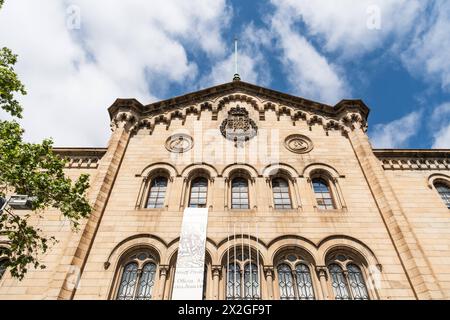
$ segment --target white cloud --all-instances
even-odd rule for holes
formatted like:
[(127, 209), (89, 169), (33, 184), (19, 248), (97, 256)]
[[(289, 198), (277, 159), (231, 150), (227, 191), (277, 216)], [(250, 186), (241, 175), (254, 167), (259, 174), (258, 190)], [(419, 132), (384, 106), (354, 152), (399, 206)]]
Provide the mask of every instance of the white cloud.
[[(213, 59), (222, 59), (224, 48), (220, 30), (228, 23), (230, 12), (224, 0), (212, 2), (205, 0), (169, 0), (148, 2), (136, 0), (129, 1), (109, 0), (75, 0), (68, 3), (57, 0), (15, 0), (6, 2), (0, 13), (0, 36), (3, 45), (10, 47), (20, 57), (16, 68), (28, 91), (28, 95), (21, 99), (25, 109), (23, 124), (26, 130), (26, 139), (36, 141), (54, 135), (56, 145), (91, 145), (104, 146), (109, 136), (109, 120), (106, 108), (118, 97), (135, 97), (145, 104), (164, 94), (159, 90), (171, 83), (185, 84), (195, 78), (198, 71), (197, 65), (189, 60), (185, 47), (187, 43), (192, 50), (200, 50)], [(81, 30), (70, 30), (65, 26), (71, 17), (67, 11), (69, 5), (78, 6), (81, 14)]]
[(402, 55), (403, 61), (411, 73), (424, 78), (428, 81), (436, 82), (440, 84), (443, 90), (450, 92), (450, 60), (447, 55), (450, 51), (450, 39), (449, 35), (450, 25), (450, 1), (435, 1), (433, 9), (429, 14), (429, 18), (418, 26), (415, 37), (411, 45)]
[(406, 146), (410, 138), (411, 138), (419, 131), (420, 125), (421, 111), (414, 111), (401, 118), (385, 124), (379, 124), (375, 125), (373, 130), (370, 135), (370, 139), (374, 148), (402, 148)]
[(433, 144), (432, 148), (450, 148), (450, 103), (444, 103), (435, 108), (432, 114), (430, 126), (434, 133), (433, 136)]
[(322, 55), (316, 49), (304, 36), (295, 31), (294, 26), (297, 17), (293, 10), (292, 3), (275, 1), (276, 9), (270, 21), (271, 30), (278, 46), (282, 51), (282, 55), (281, 60), (283, 64), (285, 72), (289, 81), (298, 95), (328, 103), (334, 104), (345, 96), (348, 96), (350, 91), (343, 75), (339, 71), (337, 67), (331, 63)]
[(381, 46), (386, 39), (394, 34), (402, 35), (409, 31), (422, 9), (422, 1), (416, 0), (342, 0), (338, 1), (320, 0), (272, 0), (278, 10), (285, 10), (293, 20), (305, 22), (307, 37), (318, 37), (322, 44), (323, 49), (330, 52), (339, 51), (345, 56), (351, 58)]

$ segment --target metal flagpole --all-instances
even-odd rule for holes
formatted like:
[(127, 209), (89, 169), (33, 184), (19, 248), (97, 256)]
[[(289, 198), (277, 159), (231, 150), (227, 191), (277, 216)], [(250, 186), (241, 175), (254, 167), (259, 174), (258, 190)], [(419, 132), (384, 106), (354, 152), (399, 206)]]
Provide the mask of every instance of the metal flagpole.
[(238, 41), (236, 36), (234, 40), (235, 44), (234, 42), (235, 46), (235, 74), (238, 74), (238, 67), (237, 52), (237, 43)]

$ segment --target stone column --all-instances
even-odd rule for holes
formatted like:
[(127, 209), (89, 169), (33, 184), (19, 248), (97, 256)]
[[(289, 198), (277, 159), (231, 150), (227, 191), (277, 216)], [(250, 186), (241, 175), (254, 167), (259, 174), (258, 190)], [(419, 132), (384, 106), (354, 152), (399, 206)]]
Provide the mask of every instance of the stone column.
[(274, 298), (274, 289), (273, 285), (274, 273), (274, 267), (272, 266), (264, 266), (264, 272), (266, 280), (267, 286), (268, 300), (273, 300)]
[(218, 265), (214, 265), (213, 267), (212, 265), (212, 271), (213, 289), (213, 295), (212, 299), (215, 300), (219, 300), (219, 283), (222, 266)]
[(325, 266), (316, 266), (316, 270), (318, 278), (319, 278), (320, 286), (321, 290), (317, 291), (319, 292), (321, 296), (318, 299), (329, 300), (329, 295), (327, 283), (327, 278), (328, 276), (327, 271), (327, 267)]
[(164, 294), (166, 285), (166, 281), (169, 269), (169, 266), (167, 265), (160, 265), (159, 268), (158, 292), (157, 297), (158, 299), (163, 300), (164, 298)]

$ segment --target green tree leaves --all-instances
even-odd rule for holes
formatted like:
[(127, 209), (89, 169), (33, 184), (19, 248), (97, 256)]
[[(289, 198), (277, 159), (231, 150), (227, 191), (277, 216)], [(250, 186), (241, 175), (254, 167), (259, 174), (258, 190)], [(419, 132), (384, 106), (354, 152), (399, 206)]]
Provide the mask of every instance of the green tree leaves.
[[(30, 266), (37, 268), (46, 268), (40, 263), (39, 255), (46, 252), (51, 244), (55, 244), (56, 240), (53, 236), (44, 234), (42, 230), (35, 227), (36, 221), (45, 217), (45, 209), (54, 208), (59, 210), (64, 218), (70, 222), (74, 229), (78, 227), (81, 219), (88, 217), (91, 207), (86, 197), (86, 193), (89, 186), (89, 175), (82, 174), (75, 182), (64, 175), (66, 160), (61, 158), (52, 151), (53, 145), (52, 140), (48, 139), (39, 144), (23, 142), (23, 130), (15, 120), (7, 121), (0, 119), (0, 197), (5, 197), (10, 194), (22, 194), (33, 198), (31, 212), (14, 211), (7, 206), (0, 214), (0, 240), (6, 240), (7, 246), (0, 247), (0, 257), (6, 256), (8, 260), (7, 266), (12, 276), (20, 279), (24, 277)], [(25, 87), (19, 79), (13, 68), (18, 58), (7, 48), (1, 48), (0, 53), (0, 107), (14, 118), (22, 118), (22, 107), (15, 97), (16, 94), (26, 95)], [(0, 0), (0, 9), (4, 1)]]

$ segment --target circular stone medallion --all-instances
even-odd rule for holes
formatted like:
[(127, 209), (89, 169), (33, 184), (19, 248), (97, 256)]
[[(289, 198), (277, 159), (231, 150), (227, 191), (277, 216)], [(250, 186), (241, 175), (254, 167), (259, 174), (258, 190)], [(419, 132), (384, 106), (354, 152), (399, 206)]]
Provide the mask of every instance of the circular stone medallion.
[(175, 134), (171, 136), (166, 140), (165, 146), (168, 151), (177, 153), (181, 153), (185, 152), (189, 150), (193, 147), (193, 140), (191, 136), (184, 134)]
[(300, 154), (306, 153), (310, 152), (313, 148), (313, 145), (311, 140), (307, 137), (303, 135), (297, 134), (296, 134), (288, 136), (285, 140), (285, 146), (289, 151)]

